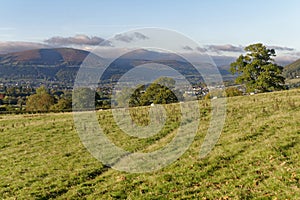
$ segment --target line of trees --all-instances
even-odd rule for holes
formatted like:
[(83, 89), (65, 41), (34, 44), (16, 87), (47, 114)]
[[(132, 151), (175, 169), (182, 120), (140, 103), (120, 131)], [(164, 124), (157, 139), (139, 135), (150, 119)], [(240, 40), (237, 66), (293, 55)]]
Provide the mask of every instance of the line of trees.
[(59, 97), (57, 97), (50, 95), (46, 88), (43, 86), (40, 87), (36, 89), (36, 94), (29, 96), (26, 102), (26, 111), (47, 111), (51, 110), (55, 111), (55, 110), (59, 111), (64, 110), (68, 110), (72, 108), (72, 104), (71, 97), (69, 96), (64, 96), (63, 94)]
[[(0, 113), (12, 113), (35, 112), (47, 112), (51, 111), (55, 112), (64, 111), (72, 111), (72, 90), (57, 90), (53, 89), (49, 90), (45, 86), (41, 86), (38, 88), (33, 90), (28, 93), (21, 93), (17, 91), (13, 93), (11, 92), (6, 92), (12, 89), (10, 89), (0, 93)], [(109, 108), (110, 106), (109, 94), (107, 94), (105, 89), (101, 92), (97, 91), (95, 98), (95, 104), (97, 108)], [(92, 89), (86, 88), (89, 92)], [(81, 101), (80, 104), (84, 104), (84, 101)]]

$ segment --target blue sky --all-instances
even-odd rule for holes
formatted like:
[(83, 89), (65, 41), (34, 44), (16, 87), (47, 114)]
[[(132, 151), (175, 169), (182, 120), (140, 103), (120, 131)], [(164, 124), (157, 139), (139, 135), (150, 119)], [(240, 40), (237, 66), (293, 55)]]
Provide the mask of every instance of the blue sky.
[(0, 41), (23, 41), (40, 42), (53, 36), (73, 36), (77, 34), (85, 34), (91, 36), (97, 36), (106, 38), (120, 32), (135, 28), (148, 27), (156, 27), (172, 29), (180, 32), (190, 37), (200, 44), (222, 44), (245, 45), (256, 42), (262, 42), (269, 45), (276, 45), (290, 47), (300, 50), (300, 28), (297, 23), (300, 18), (300, 1), (294, 0), (253, 0), (249, 1), (225, 0), (153, 0), (149, 1), (137, 0), (108, 0), (104, 1), (98, 0), (81, 0), (0, 0), (1, 5), (0, 10)]

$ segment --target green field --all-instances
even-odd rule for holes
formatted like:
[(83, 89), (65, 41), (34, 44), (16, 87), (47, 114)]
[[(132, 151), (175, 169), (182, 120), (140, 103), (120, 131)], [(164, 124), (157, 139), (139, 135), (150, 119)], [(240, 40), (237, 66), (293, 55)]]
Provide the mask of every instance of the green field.
[[(75, 129), (72, 113), (52, 114), (0, 115), (0, 199), (300, 199), (300, 97), (300, 89), (287, 91), (228, 98), (226, 122), (220, 139), (210, 155), (203, 159), (199, 159), (199, 151), (209, 124), (210, 116), (209, 102), (200, 101), (201, 123), (194, 141), (188, 151), (174, 163), (158, 171), (147, 173), (133, 173), (121, 172), (105, 166), (96, 159), (92, 157), (84, 147)], [(107, 110), (97, 112), (100, 123), (108, 137), (117, 145), (129, 151), (136, 152), (147, 152), (156, 150), (168, 143), (174, 137), (174, 132), (179, 125), (180, 117), (178, 113), (178, 105), (167, 105), (168, 117), (165, 127), (156, 135), (145, 139), (134, 138), (122, 133), (112, 121), (111, 111)], [(147, 115), (143, 112), (139, 114), (138, 110), (134, 110), (130, 113), (141, 126), (147, 124)]]

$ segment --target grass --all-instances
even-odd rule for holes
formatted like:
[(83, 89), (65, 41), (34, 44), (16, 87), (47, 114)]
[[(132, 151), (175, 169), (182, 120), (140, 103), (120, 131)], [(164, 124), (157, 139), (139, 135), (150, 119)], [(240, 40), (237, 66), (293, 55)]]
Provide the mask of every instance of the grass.
[[(226, 122), (220, 139), (210, 155), (203, 159), (199, 159), (199, 151), (209, 124), (210, 115), (209, 102), (200, 101), (201, 122), (195, 139), (191, 146), (185, 154), (170, 165), (158, 171), (138, 174), (117, 171), (103, 165), (89, 154), (82, 144), (76, 131), (71, 113), (57, 114), (13, 115), (0, 115), (0, 199), (7, 199), (300, 199), (300, 127), (300, 90), (291, 90), (258, 95), (228, 98)], [(107, 136), (117, 145), (129, 151), (138, 152), (148, 152), (158, 149), (168, 143), (174, 136), (174, 131), (179, 127), (180, 117), (178, 110), (178, 105), (166, 105), (167, 115), (167, 123), (159, 133), (149, 138), (137, 138), (124, 134), (113, 121), (111, 111), (107, 110), (97, 112), (100, 125), (105, 128)], [(130, 114), (136, 122), (146, 126), (149, 122), (147, 115), (147, 108), (142, 108), (141, 112), (133, 109)]]

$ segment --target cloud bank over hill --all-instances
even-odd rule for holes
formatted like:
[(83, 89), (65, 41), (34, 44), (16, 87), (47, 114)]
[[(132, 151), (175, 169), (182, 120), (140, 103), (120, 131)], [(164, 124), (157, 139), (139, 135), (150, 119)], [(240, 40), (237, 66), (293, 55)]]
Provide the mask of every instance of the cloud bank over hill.
[[(46, 39), (41, 42), (28, 42), (18, 41), (0, 42), (0, 54), (3, 54), (28, 50), (46, 48), (67, 47), (76, 48), (89, 51), (97, 47), (102, 47), (104, 52), (106, 56), (110, 56), (110, 51), (113, 50), (109, 48), (114, 46), (109, 42), (103, 38), (96, 36), (88, 36), (83, 34), (68, 37), (56, 36)], [(205, 53), (212, 56), (229, 57), (236, 57), (241, 54), (245, 53), (244, 48), (245, 46), (240, 45), (226, 44), (209, 44), (207, 45), (203, 45), (194, 49), (188, 45), (182, 46), (182, 50), (186, 53), (190, 53), (197, 52)], [(300, 52), (297, 52), (295, 48), (277, 45), (267, 45), (268, 49), (269, 48), (275, 49), (277, 54), (276, 61), (283, 65), (290, 63), (296, 60), (300, 57)], [(135, 33), (129, 35), (121, 33), (114, 36), (114, 40), (127, 43), (135, 42), (139, 40), (146, 40), (150, 38), (144, 34), (137, 32), (133, 32)]]
[[(236, 53), (243, 53), (245, 52), (244, 49), (246, 47), (241, 45), (237, 46), (230, 44), (226, 44), (224, 45), (204, 45), (203, 47), (199, 47), (195, 50), (197, 50), (201, 52), (215, 53), (219, 54), (231, 52)], [(272, 45), (274, 46), (266, 46), (269, 47), (267, 48), (274, 49), (278, 52), (293, 52), (297, 51), (293, 48), (288, 47), (278, 46)], [(184, 46), (183, 49), (186, 50), (193, 50), (192, 48), (188, 46)]]
[(48, 39), (44, 40), (45, 43), (50, 45), (59, 46), (80, 45), (79, 46), (87, 45), (96, 46), (103, 42), (104, 40), (104, 39), (99, 37), (93, 36), (90, 37), (86, 35), (80, 34), (82, 35), (76, 35), (72, 37), (64, 37), (58, 36), (52, 37)]
[(41, 43), (27, 42), (18, 41), (2, 42), (0, 40), (0, 54), (4, 54), (8, 53), (17, 52), (28, 50), (44, 48), (50, 48), (50, 46), (46, 44)]

